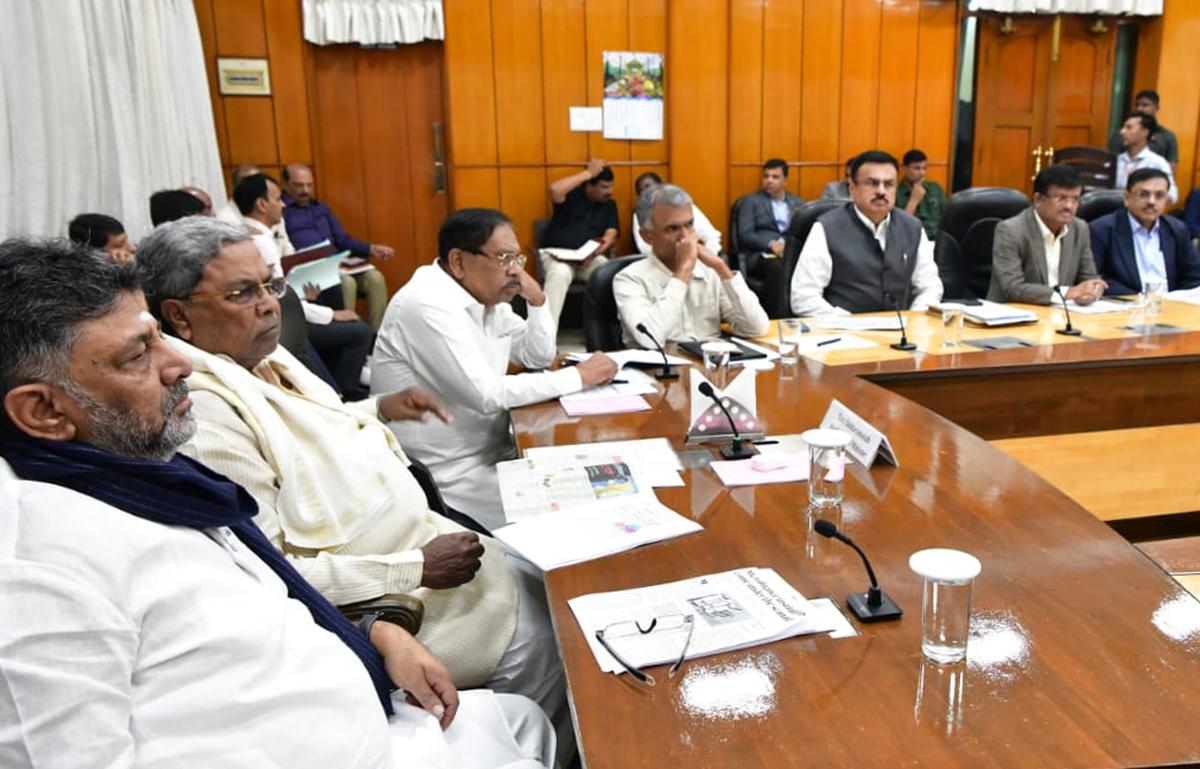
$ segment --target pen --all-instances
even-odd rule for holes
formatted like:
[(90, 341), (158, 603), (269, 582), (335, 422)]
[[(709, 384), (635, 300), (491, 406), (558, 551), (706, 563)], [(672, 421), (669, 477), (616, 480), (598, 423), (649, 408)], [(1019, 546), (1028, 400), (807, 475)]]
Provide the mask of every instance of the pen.
[(835, 337), (818, 342), (816, 346), (824, 346), (832, 344), (841, 341), (841, 337)]
[(619, 379), (614, 379), (610, 381), (610, 384), (627, 384), (629, 380)]

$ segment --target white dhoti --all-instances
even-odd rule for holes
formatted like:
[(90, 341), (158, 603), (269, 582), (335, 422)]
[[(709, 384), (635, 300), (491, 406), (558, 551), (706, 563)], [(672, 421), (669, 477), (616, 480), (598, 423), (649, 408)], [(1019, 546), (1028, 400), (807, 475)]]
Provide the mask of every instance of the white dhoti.
[(555, 753), (555, 735), (546, 717), (532, 701), (516, 695), (498, 694), (483, 690), (460, 691), (460, 707), (450, 727), (443, 732), (437, 720), (427, 712), (406, 702), (402, 691), (393, 696), (396, 713), (390, 720), (393, 766), (397, 769), (549, 769)]

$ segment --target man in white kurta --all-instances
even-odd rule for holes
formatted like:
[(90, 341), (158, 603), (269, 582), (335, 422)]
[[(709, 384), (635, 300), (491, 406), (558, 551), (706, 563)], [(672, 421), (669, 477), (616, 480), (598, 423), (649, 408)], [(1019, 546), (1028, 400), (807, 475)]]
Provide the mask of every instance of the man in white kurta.
[[(617, 366), (601, 353), (573, 367), (550, 372), (506, 374), (510, 363), (528, 369), (545, 369), (553, 363), (556, 348), (555, 325), (541, 288), (523, 268), (524, 259), (510, 222), (499, 211), (468, 209), (452, 214), (442, 226), (438, 261), (421, 267), (390, 302), (377, 338), (371, 369), (371, 392), (377, 396), (415, 386), (436, 393), (454, 419), (451, 423), (398, 421), (390, 424), (405, 451), (428, 466), (448, 503), (492, 529), (504, 524), (494, 464), (517, 456), (510, 430), (508, 409), (547, 400), (611, 380)], [(508, 302), (518, 293), (527, 300), (528, 320), (518, 317)]]

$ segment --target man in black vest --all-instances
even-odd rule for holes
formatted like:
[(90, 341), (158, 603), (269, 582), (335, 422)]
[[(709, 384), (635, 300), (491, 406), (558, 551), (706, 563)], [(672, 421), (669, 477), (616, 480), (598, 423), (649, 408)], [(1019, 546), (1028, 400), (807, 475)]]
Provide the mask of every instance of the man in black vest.
[(791, 309), (796, 315), (843, 314), (889, 310), (895, 308), (921, 310), (941, 299), (943, 289), (933, 257), (933, 243), (927, 239), (919, 219), (895, 207), (898, 161), (885, 151), (871, 150), (857, 155), (851, 166), (849, 186), (852, 202), (824, 214), (814, 223), (800, 253), (791, 284)]

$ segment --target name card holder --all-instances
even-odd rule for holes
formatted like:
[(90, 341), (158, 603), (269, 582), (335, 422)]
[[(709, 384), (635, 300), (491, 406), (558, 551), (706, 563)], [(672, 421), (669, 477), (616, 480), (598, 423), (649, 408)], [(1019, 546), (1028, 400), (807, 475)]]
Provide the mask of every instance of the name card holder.
[(851, 440), (846, 449), (847, 453), (857, 462), (865, 468), (870, 468), (879, 460), (898, 468), (899, 464), (894, 450), (885, 435), (838, 400), (834, 398), (820, 424), (821, 429), (838, 429), (851, 436)]

